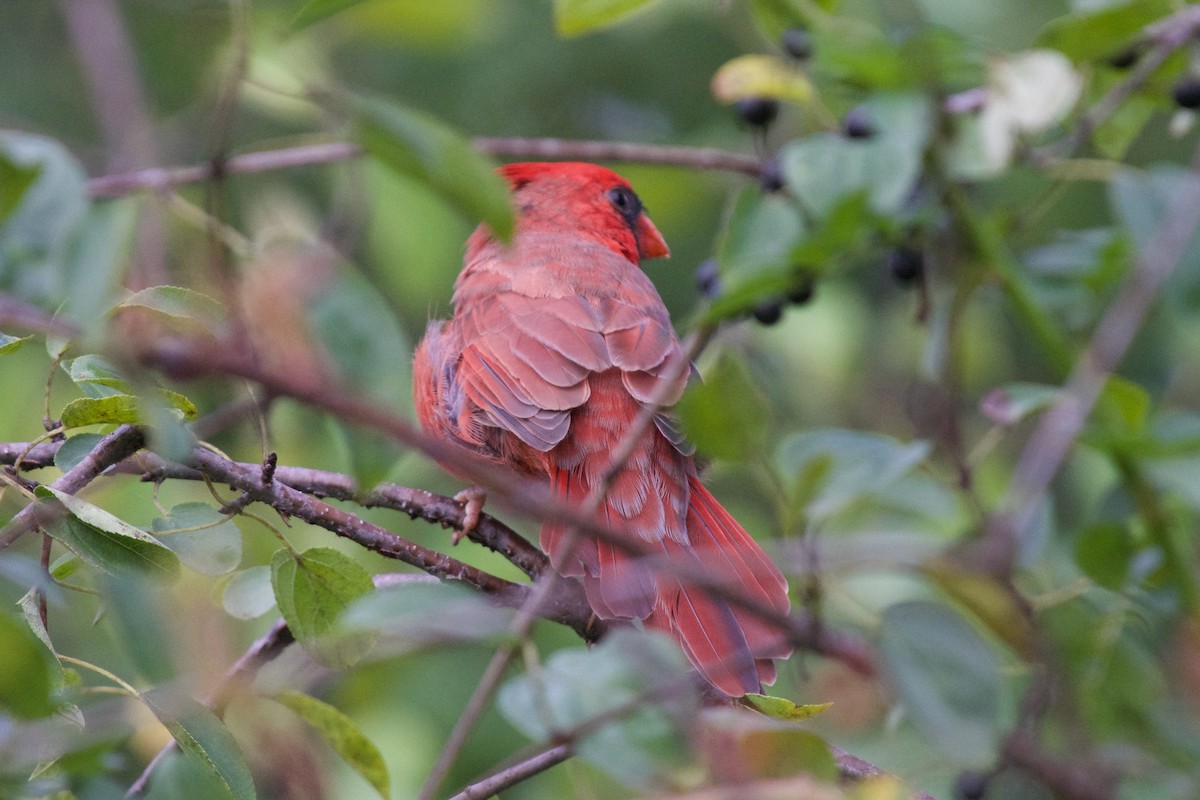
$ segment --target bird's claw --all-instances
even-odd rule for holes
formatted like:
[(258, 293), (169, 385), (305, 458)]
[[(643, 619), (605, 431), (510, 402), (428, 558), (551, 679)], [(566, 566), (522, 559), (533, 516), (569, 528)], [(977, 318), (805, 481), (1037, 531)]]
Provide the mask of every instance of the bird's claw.
[(469, 535), (478, 526), (487, 495), (485, 490), (477, 485), (458, 492), (453, 498), (457, 502), (462, 503), (464, 507), (463, 523), (461, 529), (454, 531), (451, 536), (452, 545), (457, 545), (461, 539)]

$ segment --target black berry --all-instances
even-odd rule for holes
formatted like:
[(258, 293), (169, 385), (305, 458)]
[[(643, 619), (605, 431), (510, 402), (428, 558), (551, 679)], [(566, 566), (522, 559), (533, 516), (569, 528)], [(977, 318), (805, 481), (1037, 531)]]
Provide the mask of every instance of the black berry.
[(776, 192), (780, 190), (784, 187), (785, 183), (781, 167), (777, 159), (772, 158), (765, 161), (762, 166), (760, 177), (760, 186), (763, 192), (770, 193)]
[(919, 280), (924, 271), (924, 259), (921, 251), (908, 247), (899, 247), (888, 253), (886, 260), (886, 266), (893, 278), (899, 282), (907, 284)]
[(860, 106), (850, 110), (843, 119), (842, 124), (843, 133), (849, 138), (858, 139), (868, 139), (876, 133), (875, 125), (866, 108)]
[(782, 317), (783, 311), (783, 301), (776, 299), (759, 303), (752, 312), (755, 319), (761, 324), (765, 326), (771, 326), (779, 322)]
[(1174, 101), (1182, 108), (1193, 109), (1200, 107), (1200, 76), (1189, 75), (1180, 79), (1172, 86), (1171, 95)]
[(737, 112), (746, 123), (755, 127), (766, 127), (774, 120), (777, 115), (779, 107), (778, 102), (774, 99), (759, 97), (746, 97), (737, 101), (735, 105)]
[(701, 295), (706, 299), (712, 299), (719, 295), (721, 290), (721, 283), (717, 259), (706, 259), (699, 264), (694, 275), (697, 287)]
[(954, 797), (958, 800), (981, 800), (985, 797), (990, 780), (990, 776), (986, 773), (974, 771), (966, 771), (959, 774), (954, 785)]
[(783, 32), (781, 39), (781, 46), (787, 54), (798, 61), (804, 61), (810, 58), (813, 52), (813, 44), (811, 36), (807, 29), (801, 28), (791, 28)]
[(1107, 60), (1109, 66), (1121, 70), (1126, 70), (1135, 65), (1141, 56), (1144, 48), (1139, 45), (1135, 44), (1127, 47), (1110, 56)]
[(787, 298), (788, 302), (795, 305), (805, 305), (811, 301), (815, 293), (815, 284), (811, 278), (806, 278), (801, 281), (788, 293)]

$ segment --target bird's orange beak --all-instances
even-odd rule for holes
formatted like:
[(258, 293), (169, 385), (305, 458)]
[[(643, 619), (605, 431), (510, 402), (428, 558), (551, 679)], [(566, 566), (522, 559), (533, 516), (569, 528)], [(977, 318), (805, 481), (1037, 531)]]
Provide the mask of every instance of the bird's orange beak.
[(658, 229), (645, 214), (641, 214), (636, 220), (636, 237), (638, 245), (638, 254), (640, 259), (664, 257), (669, 257), (670, 253), (668, 246)]

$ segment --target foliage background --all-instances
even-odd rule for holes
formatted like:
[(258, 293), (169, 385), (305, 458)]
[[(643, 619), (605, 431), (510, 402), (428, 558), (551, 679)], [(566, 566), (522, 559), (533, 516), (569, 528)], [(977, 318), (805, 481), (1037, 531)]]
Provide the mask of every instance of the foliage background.
[[(1160, 165), (1188, 165), (1197, 137), (1167, 96), (1171, 83), (1194, 66), (1189, 44), (1127, 99), (1087, 161), (1040, 162), (1029, 148), (984, 180), (932, 179), (953, 138), (934, 136), (923, 182), (904, 203), (859, 218), (822, 253), (813, 299), (770, 327), (733, 320), (701, 359), (701, 371), (729, 376), (691, 412), (700, 421), (710, 403), (729, 429), (709, 434), (720, 458), (707, 473), (718, 497), (786, 565), (798, 605), (815, 596), (829, 625), (862, 633), (877, 647), (882, 675), (867, 681), (839, 663), (797, 652), (771, 693), (835, 706), (806, 727), (936, 796), (949, 796), (962, 771), (1001, 767), (987, 797), (1050, 797), (1051, 771), (1104, 763), (1125, 773), (1119, 797), (1192, 797), (1200, 781), (1195, 706), (1200, 646), (1195, 620), (1198, 357), (1195, 254), (1186, 257), (1120, 367), (1126, 381), (1106, 393), (1101, 414), (1072, 453), (1014, 571), (997, 577), (988, 562), (930, 560), (984, 532), (1001, 506), (1046, 395), (1021, 387), (994, 401), (1021, 420), (1001, 426), (980, 405), (997, 386), (1061, 383), (1175, 196), (1193, 177)], [(768, 3), (660, 1), (618, 24), (572, 38), (557, 35), (550, 2), (369, 0), (300, 28), (294, 1), (130, 0), (115, 3), (144, 93), (142, 108), (152, 136), (118, 143), (99, 120), (117, 74), (98, 70), (65, 25), (87, 2), (11, 0), (0, 5), (0, 126), (57, 140), (94, 176), (144, 166), (200, 163), (217, 152), (245, 152), (352, 134), (337, 101), (348, 88), (426, 111), (468, 135), (557, 137), (716, 147), (766, 157), (898, 87), (922, 92), (931, 102), (984, 83), (993, 60), (1037, 46), (1060, 46), (1084, 82), (1080, 102), (1037, 141), (1060, 141), (1104, 91), (1129, 75), (1105, 63), (1146, 24), (1183, 7), (1167, 2), (920, 0), (830, 3), (835, 20), (857, 20), (892, 46), (874, 50), (820, 35), (807, 69), (824, 105), (788, 104), (764, 134), (713, 98), (709, 82), (722, 64), (744, 53), (780, 53)], [(464, 241), (476, 222), (450, 208), (428, 184), (363, 159), (231, 178), (214, 191), (182, 185), (175, 200), (146, 194), (95, 204), (96, 233), (73, 261), (58, 252), (39, 265), (12, 247), (0, 255), (0, 290), (50, 310), (101, 292), (86, 280), (143, 253), (131, 281), (187, 285), (240, 303), (261, 346), (294, 370), (318, 369), (322, 351), (334, 353), (344, 383), (409, 416), (409, 353), (429, 317), (445, 316)], [(207, 686), (272, 620), (234, 621), (220, 607), (221, 580), (188, 572), (171, 591), (93, 582), (102, 597), (69, 592), (49, 612), (54, 646), (146, 686), (188, 674)], [(425, 649), (319, 677), (296, 652), (270, 667), (280, 683), (300, 683), (350, 716), (385, 754), (393, 797), (414, 795), (492, 652), (483, 642)], [(756, 181), (739, 174), (625, 162), (617, 167), (635, 186), (674, 251), (671, 260), (646, 265), (681, 329), (704, 309), (691, 273), (720, 251), (724, 280), (734, 286), (760, 266), (729, 242), (726, 224), (758, 220)], [(460, 487), (423, 456), (371, 441), (288, 399), (270, 409), (270, 443), (282, 464), (311, 466), (453, 494)], [(249, 699), (229, 712), (265, 797), (356, 796), (367, 784), (284, 710)], [(132, 703), (118, 710), (131, 735), (95, 741), (34, 788), (20, 788), (29, 769), (13, 758), (11, 792), (48, 792), (66, 782), (79, 797), (117, 797), (167, 735)], [(48, 355), (30, 344), (0, 359), (0, 441), (29, 441), (41, 433)], [(503, 762), (523, 739), (502, 714), (489, 709), (445, 785), (461, 786)], [(577, 759), (511, 789), (504, 797), (611, 796), (636, 792)], [(90, 500), (142, 528), (158, 517), (148, 484), (112, 479), (89, 493)], [(1010, 731), (1030, 723), (1054, 768), (1016, 770), (996, 761)], [(1002, 251), (1062, 347), (1056, 353), (1032, 329), (994, 258)], [(888, 254), (909, 239), (925, 252), (926, 276), (915, 288), (888, 275)], [(365, 517), (435, 550), (448, 546), (441, 528), (372, 510)], [(287, 533), (295, 546), (334, 546), (375, 573), (392, 567), (321, 531), (297, 525)], [(241, 519), (242, 569), (268, 564), (278, 543), (255, 522)], [(203, 775), (181, 760), (164, 766), (151, 796), (186, 797)], [(223, 451), (253, 463), (263, 455), (258, 429), (245, 424), (214, 438)], [(204, 412), (242, 395), (235, 381), (178, 384)], [(520, 574), (499, 558), (465, 543), (453, 555), (513, 580)], [(535, 633), (542, 656), (580, 642), (566, 629), (543, 622)], [(1049, 662), (1055, 696), (1031, 718), (1021, 707)], [(159, 495), (165, 506), (209, 499), (203, 486), (166, 484)], [(49, 398), (53, 415), (81, 391), (60, 375)], [(945, 48), (931, 69), (902, 44)], [(222, 219), (225, 247), (214, 245), (202, 208)], [(29, 585), (1, 580), (4, 602), (17, 602)], [(16, 513), (22, 498), (5, 489), (0, 519)], [(36, 562), (39, 544), (28, 536), (17, 549)], [(510, 519), (532, 537), (537, 524)]]

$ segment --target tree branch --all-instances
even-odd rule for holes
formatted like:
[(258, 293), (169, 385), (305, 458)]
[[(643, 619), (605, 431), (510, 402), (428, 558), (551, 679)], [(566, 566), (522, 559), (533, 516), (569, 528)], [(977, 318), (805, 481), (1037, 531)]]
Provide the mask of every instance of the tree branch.
[[(78, 463), (51, 484), (52, 488), (70, 494), (76, 494), (109, 467), (123, 460), (141, 448), (144, 442), (142, 430), (138, 426), (122, 425), (99, 441), (93, 450)], [(0, 529), (0, 550), (5, 549), (20, 537), (37, 527), (51, 524), (56, 518), (55, 514), (46, 504), (33, 502), (17, 513), (7, 525)]]

